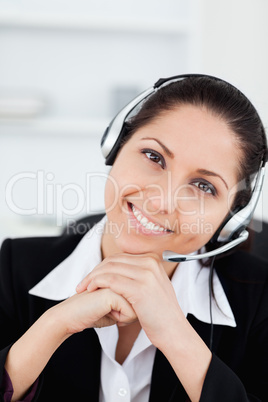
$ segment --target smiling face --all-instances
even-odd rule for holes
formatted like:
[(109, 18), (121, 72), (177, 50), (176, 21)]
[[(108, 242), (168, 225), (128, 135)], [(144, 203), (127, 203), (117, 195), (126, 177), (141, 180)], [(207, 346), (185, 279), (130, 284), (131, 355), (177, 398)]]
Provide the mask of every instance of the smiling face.
[(105, 204), (108, 220), (102, 246), (104, 257), (115, 252), (123, 252), (137, 254), (152, 252), (158, 254), (161, 258), (163, 250), (170, 250), (184, 254), (192, 253), (207, 243), (221, 224), (231, 207), (232, 197), (238, 178), (238, 168), (241, 155), (235, 136), (225, 122), (205, 109), (189, 105), (183, 105), (174, 110), (165, 112), (150, 123), (136, 131), (120, 151), (110, 172), (110, 177), (107, 181), (105, 192)]

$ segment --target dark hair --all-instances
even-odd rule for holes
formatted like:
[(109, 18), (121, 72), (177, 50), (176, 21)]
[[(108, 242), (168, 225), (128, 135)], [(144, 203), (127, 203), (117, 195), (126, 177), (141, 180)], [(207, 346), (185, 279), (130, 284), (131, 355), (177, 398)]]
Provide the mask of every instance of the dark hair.
[(232, 85), (220, 79), (206, 76), (190, 76), (180, 80), (163, 86), (146, 100), (136, 115), (129, 120), (126, 124), (126, 130), (127, 134), (123, 141), (122, 145), (140, 128), (151, 122), (165, 111), (173, 110), (179, 106), (187, 104), (200, 107), (204, 107), (209, 111), (224, 120), (236, 136), (237, 142), (239, 147), (242, 151), (243, 157), (240, 163), (238, 180), (244, 180), (245, 185), (242, 190), (237, 193), (232, 209), (241, 208), (247, 204), (251, 195), (251, 183), (252, 179), (261, 166), (262, 162), (267, 160), (267, 142), (264, 128), (261, 120), (255, 108), (245, 95)]

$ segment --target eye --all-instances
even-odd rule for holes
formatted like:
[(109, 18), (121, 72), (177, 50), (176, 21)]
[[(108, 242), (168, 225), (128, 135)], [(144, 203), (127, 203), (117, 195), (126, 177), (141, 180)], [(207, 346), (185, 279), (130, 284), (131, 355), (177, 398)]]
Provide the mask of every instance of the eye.
[(191, 184), (197, 187), (198, 189), (207, 194), (210, 194), (214, 196), (217, 195), (217, 191), (215, 187), (210, 183), (204, 180), (205, 179), (200, 180), (202, 179), (192, 182)]
[(156, 164), (158, 164), (164, 169), (166, 166), (165, 160), (161, 154), (156, 151), (155, 151), (151, 149), (143, 149), (141, 152), (141, 153), (146, 155), (147, 158), (151, 161)]

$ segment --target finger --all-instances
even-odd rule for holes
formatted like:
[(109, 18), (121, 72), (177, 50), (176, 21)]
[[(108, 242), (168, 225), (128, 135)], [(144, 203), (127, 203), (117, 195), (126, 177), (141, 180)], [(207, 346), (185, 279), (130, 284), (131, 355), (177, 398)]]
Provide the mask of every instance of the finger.
[(143, 272), (143, 270), (141, 270), (139, 266), (126, 264), (117, 262), (113, 262), (112, 264), (109, 262), (106, 266), (99, 270), (97, 270), (93, 272), (89, 275), (87, 279), (88, 281), (87, 290), (95, 290), (97, 285), (96, 286), (95, 278), (101, 275), (107, 276), (107, 279), (113, 278), (113, 276), (118, 276), (125, 277), (132, 280), (140, 280), (140, 278)]
[(113, 292), (111, 292), (111, 299), (112, 297), (111, 306), (111, 310), (109, 314), (112, 318), (116, 320), (117, 323), (123, 323), (125, 324), (133, 322), (137, 320), (137, 316), (134, 310), (124, 297)]
[[(103, 273), (107, 272), (108, 273), (112, 271), (116, 273), (128, 276), (133, 279), (136, 279), (135, 272), (139, 269), (151, 269), (158, 273), (161, 269), (164, 273), (164, 271), (158, 256), (152, 253), (135, 255), (129, 254), (123, 253), (125, 254), (117, 254), (104, 260), (90, 273), (79, 283), (76, 289), (77, 293), (81, 293), (87, 288), (91, 281), (93, 277), (101, 271)], [(135, 267), (135, 270), (132, 268)]]
[(76, 287), (76, 291), (78, 294), (81, 293), (86, 290), (87, 286), (90, 282), (90, 280), (88, 276), (88, 274)]
[[(93, 311), (91, 309), (92, 303), (90, 303), (90, 309), (89, 313), (90, 319), (92, 323), (91, 327), (101, 327), (114, 324), (118, 322), (123, 323), (130, 323), (136, 320), (137, 318), (136, 314), (131, 305), (122, 296), (115, 293), (109, 289), (99, 289), (99, 290), (90, 294), (90, 295), (94, 296), (95, 300), (94, 304)], [(88, 308), (84, 307), (85, 311), (83, 314), (86, 314), (87, 309)], [(86, 291), (85, 293), (89, 295)]]
[[(110, 274), (106, 273), (107, 274), (100, 274), (94, 277), (88, 286), (88, 292), (92, 293), (98, 289), (109, 289), (116, 294), (122, 296), (129, 303), (130, 303), (133, 308), (134, 304), (139, 300), (139, 295), (146, 293), (146, 286), (144, 280), (136, 281), (130, 278), (123, 276), (114, 274)], [(144, 289), (144, 293), (142, 289)]]
[(76, 290), (77, 293), (81, 293), (86, 290), (88, 286), (91, 282), (94, 277), (100, 273), (104, 274), (113, 272), (119, 274), (128, 276), (134, 279), (135, 277), (135, 272), (138, 267), (137, 266), (132, 258), (124, 259), (125, 258), (119, 259), (109, 259), (105, 260), (105, 263), (99, 265), (90, 273), (77, 285)]

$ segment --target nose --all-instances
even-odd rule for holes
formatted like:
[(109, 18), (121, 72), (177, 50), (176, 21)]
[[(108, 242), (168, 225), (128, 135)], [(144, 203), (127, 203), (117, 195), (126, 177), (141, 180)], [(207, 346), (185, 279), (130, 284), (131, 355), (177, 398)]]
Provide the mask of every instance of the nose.
[(193, 215), (198, 212), (203, 204), (201, 199), (197, 194), (194, 187), (189, 184), (185, 184), (185, 180), (179, 178), (178, 176), (172, 179), (171, 172), (168, 172), (167, 178), (156, 183), (150, 184), (147, 185), (145, 190), (144, 205), (144, 211), (150, 214), (166, 214), (170, 215), (174, 214), (189, 215)]
[(175, 188), (173, 188), (174, 184), (171, 179), (171, 175), (168, 171), (167, 177), (155, 183), (149, 184), (146, 186), (144, 194), (144, 205), (143, 207), (144, 211), (150, 214), (173, 214), (176, 210), (176, 206), (174, 200)]

